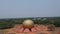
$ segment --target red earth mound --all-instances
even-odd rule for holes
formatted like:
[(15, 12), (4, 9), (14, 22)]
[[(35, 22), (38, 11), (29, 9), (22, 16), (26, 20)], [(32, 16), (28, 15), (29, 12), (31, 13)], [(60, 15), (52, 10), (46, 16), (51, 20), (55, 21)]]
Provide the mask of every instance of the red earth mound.
[(8, 32), (8, 34), (51, 34), (53, 33), (49, 32), (47, 26), (41, 25), (42, 26), (38, 25), (34, 25), (34, 27), (30, 29), (28, 28), (24, 28), (23, 25), (20, 25), (15, 28), (10, 29)]

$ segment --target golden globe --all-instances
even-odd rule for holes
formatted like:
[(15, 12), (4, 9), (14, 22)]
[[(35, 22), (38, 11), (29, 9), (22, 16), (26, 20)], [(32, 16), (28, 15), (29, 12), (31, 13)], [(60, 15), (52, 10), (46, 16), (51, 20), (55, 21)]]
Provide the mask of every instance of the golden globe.
[(32, 28), (34, 26), (34, 22), (31, 20), (24, 20), (23, 25), (24, 28)]

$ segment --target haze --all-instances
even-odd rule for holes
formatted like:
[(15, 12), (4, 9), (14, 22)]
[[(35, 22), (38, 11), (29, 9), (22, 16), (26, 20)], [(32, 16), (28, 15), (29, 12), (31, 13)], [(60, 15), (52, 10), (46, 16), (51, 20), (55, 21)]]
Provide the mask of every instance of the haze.
[(0, 0), (0, 18), (15, 18), (28, 17), (51, 17), (58, 16), (56, 17), (60, 16), (60, 0)]

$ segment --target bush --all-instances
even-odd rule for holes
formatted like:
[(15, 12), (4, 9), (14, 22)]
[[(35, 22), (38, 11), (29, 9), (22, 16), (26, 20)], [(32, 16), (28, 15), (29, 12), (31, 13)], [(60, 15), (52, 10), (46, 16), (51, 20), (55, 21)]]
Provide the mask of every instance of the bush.
[(13, 27), (15, 25), (12, 23), (0, 23), (0, 29), (3, 29)]
[(56, 27), (60, 27), (60, 23), (56, 22), (58, 23), (55, 22), (54, 24)]
[(56, 27), (60, 27), (60, 20), (55, 20), (54, 24)]

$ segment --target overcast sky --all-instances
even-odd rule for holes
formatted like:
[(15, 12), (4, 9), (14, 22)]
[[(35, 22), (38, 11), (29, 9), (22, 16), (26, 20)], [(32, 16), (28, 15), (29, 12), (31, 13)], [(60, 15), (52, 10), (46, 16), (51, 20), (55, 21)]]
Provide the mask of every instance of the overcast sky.
[(28, 17), (47, 17), (60, 16), (60, 0), (0, 0), (0, 18), (15, 18)]

